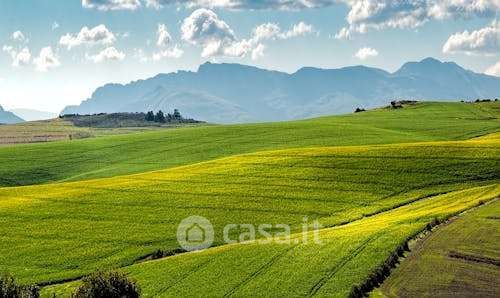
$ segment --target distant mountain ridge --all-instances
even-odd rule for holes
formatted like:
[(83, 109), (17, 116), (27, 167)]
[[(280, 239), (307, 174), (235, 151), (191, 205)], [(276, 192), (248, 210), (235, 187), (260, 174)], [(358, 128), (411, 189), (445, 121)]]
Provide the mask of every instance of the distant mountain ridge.
[(17, 123), (24, 122), (24, 120), (18, 116), (11, 112), (7, 111), (6, 112), (0, 104), (0, 124), (12, 124)]
[(356, 66), (337, 69), (324, 69), (305, 67), (291, 74), (238, 64), (218, 64), (206, 63), (200, 66), (197, 72), (185, 71), (158, 75), (149, 79), (135, 81), (125, 85), (117, 84), (108, 84), (97, 89), (91, 97), (77, 106), (68, 106), (61, 112), (65, 114), (86, 114), (106, 112), (142, 112), (150, 110), (160, 110), (169, 111), (176, 108), (188, 117), (212, 122), (225, 123), (288, 120), (331, 114), (339, 114), (353, 111), (357, 107), (370, 108), (383, 105), (394, 99), (452, 100), (500, 97), (500, 78), (477, 73), (467, 70), (452, 62), (442, 62), (432, 58), (427, 58), (419, 62), (408, 62), (393, 74), (380, 69), (363, 66)]

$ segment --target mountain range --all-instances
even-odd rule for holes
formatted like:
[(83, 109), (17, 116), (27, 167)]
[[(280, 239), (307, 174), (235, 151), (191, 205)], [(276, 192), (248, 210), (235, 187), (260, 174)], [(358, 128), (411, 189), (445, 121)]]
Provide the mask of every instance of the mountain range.
[(13, 113), (8, 111), (4, 110), (2, 106), (0, 104), (0, 124), (12, 124), (17, 123), (24, 122), (24, 120)]
[(391, 73), (380, 69), (363, 66), (356, 66), (337, 69), (324, 69), (305, 67), (291, 74), (238, 64), (214, 64), (208, 62), (200, 66), (196, 72), (186, 71), (157, 75), (148, 79), (135, 81), (125, 85), (117, 84), (108, 84), (95, 90), (91, 97), (77, 106), (67, 106), (61, 114), (88, 114), (106, 112), (142, 112), (150, 110), (171, 111), (175, 108), (180, 110), (184, 116), (200, 120), (219, 123), (253, 122), (297, 119), (316, 116), (351, 112), (357, 107), (370, 108), (388, 104), (391, 100), (400, 99), (451, 101), (500, 97), (500, 78), (472, 72), (461, 67), (453, 62), (444, 62), (431, 58), (427, 58), (419, 62), (408, 62), (395, 72)]

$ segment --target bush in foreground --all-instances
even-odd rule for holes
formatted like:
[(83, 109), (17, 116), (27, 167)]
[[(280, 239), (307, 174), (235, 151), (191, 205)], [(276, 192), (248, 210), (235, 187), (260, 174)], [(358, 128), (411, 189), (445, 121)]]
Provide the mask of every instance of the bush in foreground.
[(140, 290), (135, 281), (129, 279), (125, 274), (114, 271), (98, 271), (83, 279), (83, 284), (78, 287), (72, 297), (79, 298), (136, 298), (140, 296)]
[(17, 284), (15, 280), (11, 275), (7, 274), (3, 274), (0, 279), (0, 298), (39, 298), (39, 288), (36, 286), (22, 286)]

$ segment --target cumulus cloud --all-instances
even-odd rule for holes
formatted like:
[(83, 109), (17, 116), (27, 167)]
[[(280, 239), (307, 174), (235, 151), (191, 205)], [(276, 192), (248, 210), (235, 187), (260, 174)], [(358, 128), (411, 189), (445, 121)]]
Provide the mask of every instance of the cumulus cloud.
[(171, 35), (169, 33), (165, 24), (158, 24), (157, 35), (157, 46), (162, 47), (164, 47), (171, 43), (172, 39)]
[(87, 56), (87, 59), (92, 61), (95, 63), (99, 63), (107, 61), (119, 61), (124, 59), (126, 55), (123, 52), (119, 51), (114, 47), (108, 47), (103, 50), (97, 54), (92, 56)]
[(51, 47), (49, 46), (41, 49), (39, 56), (33, 59), (35, 66), (36, 71), (44, 72), (48, 71), (50, 68), (54, 68), (59, 66), (61, 65), (57, 56), (53, 51)]
[(369, 58), (378, 56), (379, 54), (377, 50), (369, 47), (364, 47), (360, 49), (359, 49), (355, 55), (355, 57), (361, 60), (365, 60)]
[(286, 10), (295, 10), (313, 8), (326, 7), (338, 2), (337, 0), (266, 0), (262, 1), (248, 0), (173, 0), (145, 0), (146, 6), (158, 9), (164, 6), (173, 4), (178, 5), (183, 5), (187, 7), (196, 7), (219, 8), (238, 10), (248, 9), (253, 10), (271, 9)]
[(492, 76), (496, 76), (500, 77), (500, 61), (490, 67), (485, 71), (485, 74), (492, 75)]
[(92, 8), (104, 11), (113, 10), (135, 10), (141, 6), (141, 2), (138, 0), (82, 0), (82, 6), (86, 8)]
[(154, 54), (153, 54), (152, 58), (154, 61), (158, 61), (163, 59), (166, 58), (174, 58), (174, 59), (182, 57), (182, 56), (184, 53), (185, 52), (176, 45), (172, 48), (166, 49)]
[(8, 45), (4, 45), (2, 49), (5, 52), (12, 58), (12, 66), (16, 67), (25, 66), (29, 64), (31, 60), (31, 55), (30, 50), (26, 47), (23, 48), (19, 50), (14, 49), (14, 47)]
[(252, 60), (257, 60), (262, 57), (264, 56), (264, 54), (265, 46), (262, 44), (258, 44), (252, 51), (252, 56), (251, 54)]
[(207, 9), (199, 9), (196, 10), (184, 20), (181, 27), (182, 39), (194, 45), (203, 46), (203, 51), (202, 56), (206, 57), (224, 54), (226, 48), (230, 47), (236, 40), (235, 34), (231, 28), (212, 11)]
[(354, 33), (365, 33), (370, 29), (380, 30), (386, 28), (415, 28), (433, 19), (438, 20), (449, 18), (457, 18), (462, 17), (466, 18), (475, 16), (480, 17), (490, 17), (495, 15), (500, 9), (500, 0), (407, 0), (403, 1), (385, 0), (341, 0), (351, 8), (346, 18), (349, 25), (341, 29), (335, 36), (337, 39), (348, 38)]
[(107, 29), (105, 25), (102, 24), (90, 29), (85, 26), (82, 28), (78, 34), (71, 34), (69, 33), (64, 35), (60, 38), (59, 45), (66, 46), (68, 50), (74, 47), (82, 45), (105, 44), (110, 45), (116, 40), (115, 36), (111, 31)]
[(303, 36), (314, 32), (313, 26), (305, 23), (303, 22), (298, 22), (300, 23), (294, 25), (291, 30), (287, 31), (284, 35), (283, 38), (290, 38), (299, 36)]
[(16, 41), (21, 42), (25, 41), (26, 39), (25, 35), (20, 31), (16, 31), (12, 34), (11, 38)]
[(253, 42), (257, 43), (262, 40), (283, 39), (287, 39), (295, 37), (302, 36), (315, 32), (313, 26), (305, 23), (302, 21), (294, 25), (293, 25), (291, 29), (285, 32), (282, 32), (280, 27), (276, 24), (272, 23), (268, 23), (262, 24), (256, 27), (253, 31), (253, 36), (252, 38)]
[(213, 11), (203, 8), (195, 11), (188, 17), (184, 21), (181, 27), (182, 39), (192, 44), (203, 48), (202, 53), (203, 57), (221, 56), (236, 57), (243, 57), (250, 53), (255, 57), (259, 57), (263, 55), (264, 46), (261, 42), (267, 40), (286, 39), (308, 34), (314, 31), (313, 27), (303, 22), (294, 25), (290, 30), (283, 32), (277, 24), (269, 23), (261, 24), (254, 29), (252, 35), (249, 39), (238, 39), (230, 26), (218, 17)]
[(450, 36), (444, 45), (442, 51), (445, 53), (464, 53), (469, 55), (474, 54), (491, 54), (500, 53), (500, 22), (494, 21), (490, 26), (474, 31), (469, 32), (467, 30), (460, 33), (456, 33)]

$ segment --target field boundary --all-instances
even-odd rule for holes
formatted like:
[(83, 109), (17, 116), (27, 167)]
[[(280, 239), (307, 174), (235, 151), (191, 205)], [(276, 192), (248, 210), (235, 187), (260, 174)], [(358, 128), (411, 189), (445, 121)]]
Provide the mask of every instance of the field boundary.
[[(411, 253), (412, 251), (410, 247), (413, 241), (414, 244), (424, 242), (434, 231), (452, 223), (468, 212), (472, 212), (499, 200), (500, 195), (489, 200), (479, 202), (477, 205), (453, 215), (451, 215), (446, 219), (442, 221), (436, 218), (431, 222), (422, 230), (409, 237), (391, 253), (389, 257), (377, 268), (372, 271), (364, 282), (358, 285), (353, 286), (349, 295), (350, 298), (359, 298), (368, 296), (374, 289), (379, 287), (390, 275), (392, 271), (400, 262), (406, 258), (405, 252)], [(493, 265), (499, 266), (499, 265), (493, 262)]]

